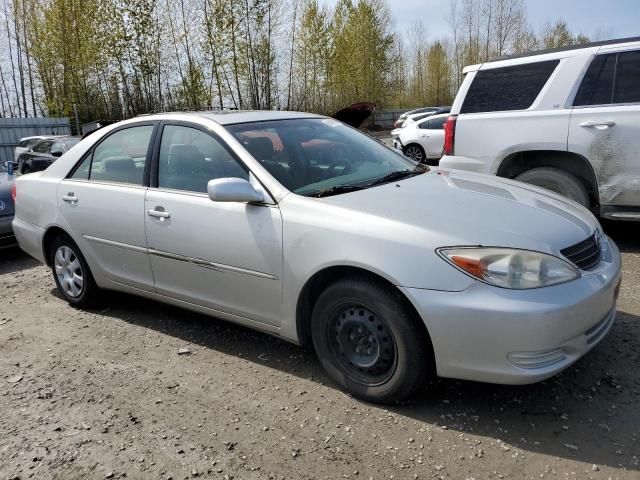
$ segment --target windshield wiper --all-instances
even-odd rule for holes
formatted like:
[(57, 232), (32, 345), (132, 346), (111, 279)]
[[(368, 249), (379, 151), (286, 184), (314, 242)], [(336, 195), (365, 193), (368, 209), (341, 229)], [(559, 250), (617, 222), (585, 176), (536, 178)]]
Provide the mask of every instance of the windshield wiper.
[(406, 178), (424, 173), (428, 171), (428, 168), (421, 167), (417, 167), (412, 170), (404, 170), (394, 171), (368, 184), (367, 187), (378, 185)]
[(368, 187), (363, 186), (348, 185), (340, 185), (336, 186), (308, 194), (307, 196), (317, 198), (326, 197), (343, 193), (346, 193), (354, 191), (362, 190)]

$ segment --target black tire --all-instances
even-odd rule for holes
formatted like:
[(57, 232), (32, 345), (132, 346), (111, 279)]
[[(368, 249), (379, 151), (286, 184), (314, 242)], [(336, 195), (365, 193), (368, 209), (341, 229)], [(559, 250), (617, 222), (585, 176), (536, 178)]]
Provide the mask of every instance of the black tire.
[(435, 371), (431, 342), (425, 328), (398, 291), (374, 279), (363, 276), (344, 279), (332, 284), (321, 293), (313, 308), (311, 323), (312, 342), (321, 363), (331, 378), (357, 398), (377, 403), (391, 403), (404, 399), (429, 380), (430, 374)]
[(584, 184), (576, 177), (569, 173), (559, 169), (548, 167), (540, 167), (525, 172), (516, 177), (516, 180), (544, 188), (569, 198), (586, 207), (589, 208), (591, 204), (587, 190)]
[[(53, 241), (49, 252), (49, 256), (51, 268), (58, 291), (62, 296), (70, 305), (81, 308), (88, 308), (98, 306), (101, 296), (101, 292), (99, 288), (96, 284), (90, 269), (79, 248), (68, 235), (60, 234)], [(69, 249), (72, 253), (70, 260), (74, 260), (77, 258), (82, 279), (82, 285), (79, 289), (79, 293), (75, 296), (69, 293), (62, 283), (63, 281), (56, 271), (56, 255), (61, 247)]]
[(427, 163), (427, 158), (426, 153), (422, 146), (415, 143), (413, 143), (406, 146), (403, 151), (404, 155), (419, 163)]

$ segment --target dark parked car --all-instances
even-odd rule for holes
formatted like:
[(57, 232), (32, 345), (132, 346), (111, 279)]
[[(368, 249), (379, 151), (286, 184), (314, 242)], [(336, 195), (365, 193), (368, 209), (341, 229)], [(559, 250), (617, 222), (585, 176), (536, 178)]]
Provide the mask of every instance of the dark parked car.
[(12, 222), (14, 215), (14, 204), (12, 196), (12, 189), (15, 179), (15, 175), (8, 175), (6, 167), (4, 163), (0, 163), (0, 249), (16, 244), (12, 229)]
[(59, 157), (66, 152), (82, 139), (80, 137), (68, 136), (63, 137), (48, 137), (41, 140), (34, 145), (32, 149), (21, 154), (18, 159), (18, 170), (20, 174), (24, 174), (32, 172), (44, 170)]

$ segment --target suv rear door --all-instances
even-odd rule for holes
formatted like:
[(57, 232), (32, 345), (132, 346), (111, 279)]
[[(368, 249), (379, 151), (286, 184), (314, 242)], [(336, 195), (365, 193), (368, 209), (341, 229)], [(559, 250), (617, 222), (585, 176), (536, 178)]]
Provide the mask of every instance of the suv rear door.
[(631, 50), (599, 52), (593, 59), (581, 83), (574, 100), (570, 124), (568, 146), (569, 150), (580, 154), (590, 161), (597, 178), (601, 206), (640, 206), (640, 158), (638, 154), (640, 143), (640, 49)]

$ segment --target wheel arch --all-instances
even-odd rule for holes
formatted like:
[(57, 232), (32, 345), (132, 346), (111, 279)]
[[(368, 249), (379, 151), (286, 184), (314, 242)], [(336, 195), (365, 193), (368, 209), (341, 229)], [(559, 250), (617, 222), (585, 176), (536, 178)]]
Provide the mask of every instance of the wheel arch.
[(525, 172), (532, 169), (542, 167), (547, 167), (559, 169), (571, 174), (578, 178), (584, 185), (587, 189), (592, 206), (599, 206), (599, 198), (597, 176), (590, 162), (583, 156), (572, 152), (553, 150), (537, 150), (535, 151), (521, 151), (510, 154), (501, 161), (497, 168), (496, 175), (500, 177), (513, 179)]
[(345, 265), (337, 265), (324, 268), (313, 274), (305, 283), (298, 296), (296, 307), (296, 323), (298, 342), (303, 345), (310, 344), (311, 334), (311, 314), (317, 298), (325, 288), (334, 282), (347, 277), (367, 277), (378, 282), (395, 291), (414, 315), (424, 332), (433, 355), (433, 347), (431, 343), (431, 337), (427, 327), (410, 299), (388, 279), (381, 275), (361, 267)]
[(50, 262), (49, 253), (53, 240), (59, 235), (65, 235), (70, 236), (64, 229), (56, 225), (53, 225), (48, 228), (43, 236), (42, 242), (42, 246), (43, 256), (45, 260), (47, 266), (51, 266)]

